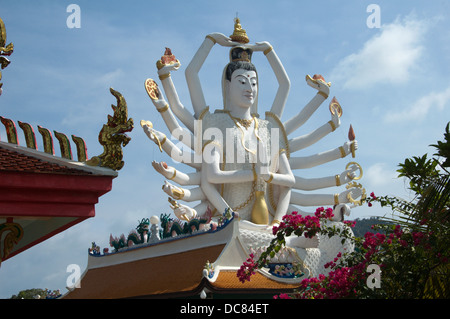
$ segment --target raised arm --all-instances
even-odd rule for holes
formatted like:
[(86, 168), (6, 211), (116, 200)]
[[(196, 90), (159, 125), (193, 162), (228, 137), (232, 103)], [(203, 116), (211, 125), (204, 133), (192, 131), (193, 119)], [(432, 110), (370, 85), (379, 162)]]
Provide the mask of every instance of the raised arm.
[(203, 64), (210, 52), (215, 43), (218, 43), (223, 46), (232, 46), (237, 43), (231, 41), (231, 39), (220, 33), (212, 33), (207, 35), (205, 39), (186, 69), (185, 74), (188, 87), (190, 94), (191, 99), (194, 110), (195, 118), (198, 118), (201, 112), (201, 111), (205, 109), (207, 105), (204, 96), (199, 76), (199, 72)]
[(290, 88), (290, 81), (288, 76), (284, 68), (275, 51), (271, 45), (267, 42), (259, 42), (250, 47), (255, 51), (262, 51), (266, 57), (271, 67), (274, 72), (279, 85), (274, 101), (271, 108), (271, 112), (275, 114), (281, 119), (288, 96)]
[(314, 88), (318, 90), (318, 92), (304, 108), (295, 116), (283, 123), (287, 134), (290, 134), (305, 123), (323, 102), (324, 100), (328, 98), (329, 92), (329, 85), (323, 81), (314, 79), (307, 75), (306, 78), (307, 84)]
[(339, 117), (337, 113), (331, 113), (332, 119), (328, 122), (323, 125), (312, 132), (308, 134), (298, 137), (289, 140), (289, 146), (291, 153), (292, 153), (305, 148), (315, 143), (327, 135), (335, 130), (340, 126), (340, 121)]
[(159, 80), (160, 79), (165, 93), (172, 111), (179, 120), (192, 132), (194, 132), (194, 117), (189, 110), (185, 108), (179, 99), (178, 95), (172, 80), (170, 71), (176, 71), (180, 67), (180, 63), (178, 62), (173, 64), (164, 66), (158, 69)]
[(180, 126), (177, 120), (172, 112), (171, 108), (164, 98), (159, 88), (153, 80), (149, 79), (146, 82), (146, 88), (152, 102), (162, 117), (166, 125), (173, 137), (174, 137), (193, 150), (194, 148), (194, 137), (193, 133), (189, 130)]

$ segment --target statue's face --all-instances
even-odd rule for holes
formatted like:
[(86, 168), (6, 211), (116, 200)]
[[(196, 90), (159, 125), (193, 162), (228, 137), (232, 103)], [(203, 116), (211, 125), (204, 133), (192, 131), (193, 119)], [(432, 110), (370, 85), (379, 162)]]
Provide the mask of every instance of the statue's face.
[(250, 71), (242, 69), (236, 69), (232, 74), (230, 82), (229, 91), (229, 95), (230, 101), (232, 105), (241, 107), (246, 108), (250, 108), (256, 100), (258, 86), (257, 85), (257, 76), (255, 71)]

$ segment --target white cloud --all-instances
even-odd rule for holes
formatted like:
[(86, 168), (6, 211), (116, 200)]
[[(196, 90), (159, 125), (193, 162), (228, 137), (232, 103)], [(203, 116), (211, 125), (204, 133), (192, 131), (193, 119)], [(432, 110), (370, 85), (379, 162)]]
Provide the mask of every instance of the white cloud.
[(427, 22), (415, 20), (409, 16), (402, 21), (398, 19), (392, 23), (381, 27), (381, 32), (367, 41), (359, 52), (350, 55), (341, 60), (333, 71), (333, 76), (343, 81), (345, 88), (364, 88), (382, 82), (386, 82), (396, 84), (407, 81), (414, 66), (423, 53), (422, 41), (427, 30)]
[(369, 183), (371, 187), (378, 188), (385, 186), (391, 185), (393, 181), (397, 179), (397, 173), (393, 170), (388, 169), (384, 163), (375, 163), (366, 170), (365, 175), (365, 180)]
[(385, 117), (385, 122), (392, 123), (397, 123), (402, 121), (421, 120), (425, 119), (426, 116), (433, 108), (437, 110), (443, 110), (446, 104), (450, 102), (450, 86), (445, 91), (439, 92), (433, 92), (419, 99), (411, 106), (401, 111), (394, 113), (388, 113)]

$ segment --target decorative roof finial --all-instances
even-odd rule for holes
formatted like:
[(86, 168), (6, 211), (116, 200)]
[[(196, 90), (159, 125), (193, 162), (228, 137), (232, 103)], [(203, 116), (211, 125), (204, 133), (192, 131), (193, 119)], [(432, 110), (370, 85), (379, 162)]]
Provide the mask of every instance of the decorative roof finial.
[[(10, 64), (10, 60), (4, 56), (10, 56), (13, 52), (14, 47), (13, 43), (6, 45), (6, 31), (4, 23), (2, 19), (0, 17), (0, 66), (2, 70)], [(0, 83), (0, 96), (2, 92), (2, 87), (3, 83)], [(0, 72), (0, 81), (2, 77), (2, 75), (1, 70)]]
[(126, 146), (131, 139), (124, 133), (131, 132), (134, 126), (134, 122), (132, 118), (128, 119), (128, 110), (126, 102), (123, 95), (111, 88), (110, 89), (111, 94), (117, 98), (117, 106), (111, 105), (114, 112), (113, 116), (108, 115), (107, 119), (108, 119), (107, 123), (103, 125), (98, 138), (101, 145), (103, 146), (104, 150), (101, 155), (92, 157), (90, 160), (86, 161), (86, 165), (95, 166), (107, 167), (114, 170), (119, 170), (124, 166), (122, 146)]
[(234, 25), (234, 30), (232, 35), (230, 36), (231, 40), (236, 42), (243, 43), (248, 43), (249, 41), (249, 39), (244, 29), (242, 29), (239, 18), (236, 15), (236, 18), (234, 20), (235, 24)]

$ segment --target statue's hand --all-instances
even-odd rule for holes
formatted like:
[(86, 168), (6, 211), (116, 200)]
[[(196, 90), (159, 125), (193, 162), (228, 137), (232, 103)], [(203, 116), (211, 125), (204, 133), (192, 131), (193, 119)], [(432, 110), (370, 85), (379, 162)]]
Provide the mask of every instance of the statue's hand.
[(221, 33), (212, 33), (208, 35), (215, 40), (219, 45), (226, 47), (230, 47), (240, 44), (238, 43), (233, 41), (228, 37)]
[(363, 193), (363, 189), (358, 187), (353, 187), (339, 194), (339, 203), (349, 203), (350, 201), (348, 198), (348, 194), (351, 194), (351, 197), (355, 200), (360, 197), (361, 197)]
[(171, 178), (174, 174), (175, 170), (173, 167), (169, 166), (164, 162), (160, 162), (152, 161), (152, 165), (155, 170), (162, 175), (167, 178)]
[(179, 203), (177, 207), (174, 207), (174, 214), (181, 220), (189, 221), (196, 217), (198, 215), (197, 214), (196, 210), (187, 206)]
[(343, 148), (346, 156), (352, 152), (352, 147), (354, 147), (355, 152), (358, 148), (358, 145), (357, 140), (352, 140), (354, 141), (349, 141), (345, 143), (344, 142)]
[(166, 181), (165, 182), (163, 186), (162, 185), (162, 190), (167, 194), (172, 197), (174, 197), (174, 188), (177, 187), (173, 185)]
[(319, 80), (315, 80), (309, 76), (307, 76), (306, 79), (308, 85), (317, 90), (323, 93), (327, 96), (329, 95), (330, 87), (329, 88), (329, 83), (324, 82), (326, 81)]
[(350, 168), (342, 172), (339, 177), (342, 185), (350, 182), (356, 177), (356, 175), (355, 171), (359, 169), (358, 166), (353, 164), (353, 165), (350, 166)]
[(160, 69), (158, 71), (158, 75), (162, 75), (170, 73), (171, 71), (175, 71), (178, 70), (181, 65), (180, 62), (176, 62), (172, 64), (165, 65)]
[(333, 123), (335, 127), (336, 130), (340, 125), (341, 124), (340, 122), (340, 118), (338, 114), (338, 112), (331, 113), (330, 111), (331, 115), (331, 120)]
[(165, 101), (161, 91), (159, 87), (155, 81), (151, 79), (147, 79), (145, 82), (145, 87), (148, 94), (153, 104), (154, 104), (157, 109), (161, 109), (167, 105), (167, 102)]
[(158, 110), (162, 109), (168, 105), (168, 104), (164, 98), (161, 91), (159, 87), (157, 87), (156, 90), (157, 90), (157, 94), (158, 98), (156, 99), (151, 99), (151, 100), (154, 105)]
[(344, 219), (344, 215), (345, 215), (349, 216), (351, 212), (351, 208), (346, 204), (339, 204), (334, 207), (333, 214), (334, 215), (331, 220), (334, 221), (343, 221)]
[(254, 51), (264, 51), (270, 48), (271, 46), (269, 42), (265, 41), (261, 42), (257, 42), (253, 45), (246, 45), (246, 47), (248, 47), (252, 49)]
[(156, 130), (150, 127), (150, 126), (146, 124), (147, 125), (143, 125), (143, 129), (145, 133), (149, 138), (151, 140), (157, 144), (159, 146), (161, 142), (165, 137), (165, 136), (163, 133)]
[(263, 165), (259, 163), (258, 163), (255, 168), (255, 169), (257, 176), (263, 178), (265, 182), (266, 181), (269, 180), (270, 176), (271, 172), (270, 174), (269, 168), (267, 164)]
[(171, 184), (169, 182), (165, 181), (165, 183), (162, 188), (164, 192), (174, 199), (177, 200), (182, 200), (185, 196), (185, 191), (181, 188)]

